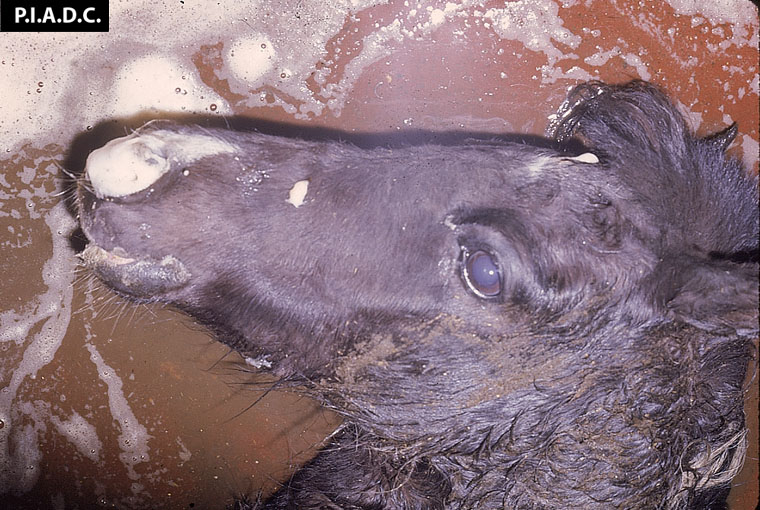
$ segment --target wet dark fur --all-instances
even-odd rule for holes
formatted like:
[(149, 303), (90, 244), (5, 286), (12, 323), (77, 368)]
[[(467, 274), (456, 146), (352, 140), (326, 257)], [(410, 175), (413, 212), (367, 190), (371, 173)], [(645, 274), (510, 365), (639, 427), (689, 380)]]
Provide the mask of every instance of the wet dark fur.
[[(212, 328), (220, 340), (248, 355), (271, 363), (274, 374), (300, 385), (347, 419), (318, 456), (286, 482), (267, 503), (237, 502), (236, 507), (380, 509), (493, 508), (520, 509), (563, 508), (721, 508), (746, 447), (742, 387), (758, 329), (758, 182), (723, 153), (736, 132), (734, 127), (705, 140), (693, 137), (668, 99), (649, 84), (637, 82), (625, 86), (583, 85), (573, 91), (550, 129), (557, 142), (577, 138), (601, 160), (598, 164), (578, 162), (551, 150), (496, 141), (454, 146), (427, 145), (395, 149), (363, 149), (337, 142), (310, 142), (249, 133), (209, 131), (242, 147), (236, 158), (226, 154), (195, 162), (187, 179), (175, 179), (152, 195), (133, 200), (97, 201), (80, 187), (82, 225), (88, 236), (107, 250), (119, 246), (131, 255), (177, 256), (193, 275), (188, 286), (149, 298), (173, 303)], [(501, 271), (502, 293), (488, 300), (473, 294), (462, 276), (463, 253), (490, 252)], [(294, 181), (311, 179), (306, 203), (297, 209), (283, 200)], [(148, 128), (197, 133), (198, 128), (163, 124)], [(140, 235), (136, 225), (151, 224), (151, 238)]]

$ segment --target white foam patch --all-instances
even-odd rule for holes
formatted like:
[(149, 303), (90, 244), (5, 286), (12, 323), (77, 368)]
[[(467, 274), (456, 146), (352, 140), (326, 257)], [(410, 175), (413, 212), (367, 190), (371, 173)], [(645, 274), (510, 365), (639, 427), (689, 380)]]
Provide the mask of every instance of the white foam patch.
[(273, 69), (277, 55), (272, 42), (264, 34), (253, 34), (236, 40), (231, 43), (225, 57), (225, 61), (236, 78), (252, 86), (257, 85), (268, 72)]
[(99, 377), (106, 384), (110, 411), (114, 420), (119, 426), (121, 432), (117, 439), (122, 453), (118, 456), (127, 469), (127, 475), (132, 480), (141, 479), (135, 468), (139, 464), (150, 460), (148, 441), (152, 436), (147, 433), (147, 429), (136, 418), (123, 391), (123, 383), (121, 379), (111, 367), (107, 365), (95, 346), (87, 343), (86, 347), (90, 353), (90, 359), (96, 365)]
[(615, 46), (608, 50), (600, 50), (595, 53), (590, 55), (583, 59), (585, 63), (592, 66), (602, 66), (606, 64), (611, 58), (621, 55), (622, 52), (619, 46)]
[(180, 449), (178, 456), (183, 462), (187, 462), (191, 459), (192, 455), (191, 451), (188, 449), (182, 441), (181, 438), (177, 437), (176, 441)]
[(756, 73), (755, 73), (748, 85), (748, 89), (752, 94), (756, 95), (760, 94), (760, 76)]
[(703, 121), (703, 112), (699, 111), (695, 111), (680, 101), (676, 100), (674, 102), (676, 107), (679, 111), (684, 117), (689, 128), (693, 132), (698, 131)]
[(289, 190), (287, 202), (291, 204), (297, 208), (303, 205), (308, 191), (309, 181), (307, 180), (301, 180), (296, 182), (290, 190)]
[(623, 55), (624, 62), (630, 66), (635, 68), (640, 78), (647, 81), (651, 79), (651, 75), (649, 72), (647, 64), (643, 61), (639, 55), (634, 53), (627, 53)]
[[(253, 31), (249, 28), (225, 43), (221, 68), (215, 70), (218, 77), (228, 81), (231, 91), (246, 97), (241, 103), (248, 107), (279, 107), (297, 118), (303, 119), (322, 114), (327, 106), (338, 114), (344, 103), (344, 96), (336, 97), (332, 89), (334, 83), (346, 77), (350, 71), (337, 72), (337, 59), (328, 56), (328, 42), (336, 40), (347, 18), (367, 7), (385, 2), (381, 0), (341, 2), (328, 3), (312, 2), (300, 2), (290, 5), (274, 2), (264, 2), (259, 12), (277, 12), (276, 20), (265, 15), (260, 18)], [(322, 77), (330, 76), (332, 83), (320, 79), (320, 72), (315, 70), (317, 62), (322, 62)], [(314, 83), (308, 83), (313, 77)]]
[[(20, 313), (14, 310), (0, 312), (0, 342), (14, 342), (18, 345), (23, 345), (28, 341), (21, 360), (15, 367), (10, 367), (10, 378), (0, 393), (0, 442), (0, 495), (12, 490), (24, 492), (30, 490), (35, 483), (41, 457), (38, 434), (44, 426), (39, 412), (31, 413), (35, 408), (16, 401), (21, 384), (28, 378), (35, 379), (38, 371), (52, 361), (63, 339), (70, 321), (74, 273), (76, 261), (68, 239), (76, 225), (63, 203), (58, 203), (44, 218), (50, 230), (53, 244), (53, 254), (43, 267), (43, 281), (49, 289), (27, 305), (27, 309)], [(14, 404), (24, 414), (30, 415), (36, 424), (14, 427), (11, 408)], [(38, 331), (31, 336), (29, 332), (39, 327)], [(2, 366), (4, 373), (9, 367)]]
[(381, 60), (392, 52), (394, 48), (400, 47), (404, 40), (409, 34), (403, 29), (400, 21), (396, 19), (391, 23), (382, 27), (368, 35), (362, 41), (363, 51), (346, 65), (345, 72), (340, 81), (334, 84), (326, 84), (325, 89), (329, 90), (330, 98), (327, 102), (327, 106), (337, 114), (341, 109), (354, 84), (360, 75), (362, 70), (372, 64)]
[(558, 15), (559, 7), (553, 0), (519, 0), (513, 2), (509, 2), (502, 8), (490, 8), (485, 13), (485, 17), (491, 21), (495, 32), (504, 39), (518, 40), (528, 49), (546, 54), (551, 65), (560, 59), (570, 57), (556, 47), (552, 41), (571, 48), (577, 48), (581, 41), (581, 37), (573, 33), (563, 26), (563, 21)]
[[(124, 118), (147, 113), (154, 116), (167, 113), (182, 113), (225, 114), (231, 112), (225, 100), (200, 80), (186, 50), (161, 47), (146, 47), (144, 41), (152, 38), (146, 35), (143, 41), (134, 27), (121, 33), (135, 35), (109, 39), (100, 34), (78, 34), (78, 38), (64, 39), (58, 34), (3, 33), (0, 43), (0, 55), (21, 55), (0, 59), (0, 88), (3, 92), (3, 100), (0, 104), (0, 148), (10, 153), (27, 140), (33, 139), (42, 146), (52, 141), (65, 145), (78, 133), (107, 119)], [(38, 60), (27, 58), (30, 53), (39, 55)]]
[(443, 24), (446, 18), (444, 11), (440, 9), (432, 9), (430, 13), (430, 23), (434, 26), (438, 26)]
[[(711, 32), (724, 38), (717, 44), (707, 43), (707, 47), (712, 51), (725, 50), (731, 46), (758, 48), (760, 22), (757, 7), (754, 3), (747, 0), (714, 0), (710, 1), (698, 0), (667, 0), (676, 13), (687, 16), (692, 16), (692, 26), (698, 26), (707, 21), (712, 27)], [(723, 25), (729, 29), (729, 34), (723, 33)]]
[(708, 1), (700, 0), (667, 0), (667, 2), (678, 14), (685, 15), (701, 15), (708, 19), (712, 24), (725, 23), (730, 23), (740, 25), (745, 24), (757, 26), (758, 14), (757, 7), (753, 3), (746, 0), (712, 0)]
[[(38, 480), (41, 470), (42, 453), (40, 449), (40, 439), (47, 431), (45, 420), (48, 408), (42, 401), (28, 402), (17, 402), (17, 408), (24, 417), (31, 420), (31, 423), (26, 423), (18, 426), (11, 437), (11, 449), (17, 459), (12, 467), (13, 471), (5, 474), (15, 478), (15, 486), (25, 492), (31, 490)], [(19, 464), (21, 460), (25, 464)]]
[(598, 78), (579, 66), (572, 66), (566, 72), (562, 67), (549, 64), (547, 64), (540, 67), (541, 73), (541, 82), (547, 84), (555, 83), (556, 81), (561, 79), (572, 80), (579, 83), (585, 81), (592, 80)]
[(57, 416), (52, 416), (51, 419), (57, 430), (65, 437), (76, 447), (80, 454), (94, 462), (99, 461), (102, 444), (98, 437), (95, 426), (91, 424), (77, 412), (73, 412), (70, 418), (63, 420)]
[(369, 0), (331, 3), (308, 2), (298, 3), (296, 8), (277, 6), (281, 20), (298, 19), (285, 27), (263, 22), (247, 32), (243, 38), (234, 39), (225, 44), (221, 68), (215, 71), (219, 78), (227, 80), (232, 91), (248, 97), (240, 102), (248, 107), (278, 107), (297, 119), (309, 119), (329, 111), (335, 116), (339, 116), (354, 85), (367, 67), (390, 55), (406, 41), (418, 41), (440, 27), (450, 18), (457, 16), (465, 18), (473, 14), (465, 10), (475, 3), (469, 0), (459, 3), (447, 2), (443, 8), (423, 7), (407, 10), (401, 7), (397, 16), (388, 18), (374, 24), (376, 29), (363, 37), (350, 59), (327, 51), (331, 44), (339, 45), (346, 36), (342, 31), (346, 18), (367, 16), (361, 11), (375, 5), (388, 3), (383, 0)]
[[(316, 63), (327, 56), (327, 43), (339, 33), (347, 17), (384, 0), (294, 3), (289, 6), (275, 0), (229, 3), (222, 7), (198, 2), (176, 2), (168, 0), (135, 0), (128, 2), (111, 2), (109, 16), (110, 30), (106, 33), (3, 33), (0, 39), (0, 89), (4, 92), (0, 105), (0, 150), (12, 152), (30, 139), (43, 146), (52, 141), (65, 146), (79, 133), (106, 120), (131, 117), (137, 114), (232, 114), (235, 109), (200, 76), (196, 63), (206, 49), (221, 44), (220, 65), (214, 69), (221, 79), (230, 79), (230, 89), (246, 97), (242, 106), (275, 106), (279, 104), (294, 111), (302, 104), (308, 104), (304, 111), (323, 109), (325, 91), (314, 91), (305, 85)], [(256, 95), (249, 99), (252, 87), (266, 84), (282, 92), (272, 103), (262, 104)]]
[(153, 53), (138, 57), (120, 68), (115, 77), (112, 89), (113, 98), (112, 115), (118, 117), (127, 117), (138, 112), (167, 112), (206, 113), (211, 109), (218, 113), (232, 113), (226, 102), (211, 89), (201, 83), (193, 67), (166, 55)]
[[(578, 4), (578, 0), (521, 0), (505, 3), (503, 7), (483, 9), (478, 1), (465, 0), (432, 6), (410, 5), (375, 23), (376, 29), (363, 37), (350, 57), (330, 53), (329, 47), (342, 44), (347, 20), (364, 19), (369, 7), (388, 3), (384, 0), (284, 3), (274, 0), (229, 3), (222, 8), (198, 2), (177, 3), (169, 0), (137, 0), (129, 2), (112, 2), (109, 33), (78, 33), (74, 36), (51, 33), (4, 33), (0, 41), (0, 90), (4, 91), (0, 109), (0, 148), (10, 152), (31, 138), (44, 145), (51, 140), (66, 146), (76, 134), (107, 119), (144, 114), (176, 113), (233, 114), (240, 108), (268, 106), (281, 108), (301, 120), (329, 111), (339, 116), (348, 94), (365, 68), (390, 54), (402, 44), (424, 38), (455, 16), (466, 24), (474, 21), (502, 38), (520, 41), (526, 48), (547, 55), (547, 64), (540, 68), (543, 83), (564, 79), (588, 79), (594, 76), (581, 67), (556, 66), (559, 61), (576, 58), (570, 51), (578, 46), (582, 38), (565, 27), (560, 9)], [(676, 12), (726, 31), (726, 39), (715, 47), (716, 52), (730, 45), (757, 47), (758, 18), (753, 6), (745, 0), (668, 0)], [(202, 59), (236, 96), (232, 105), (212, 87), (208, 76), (201, 77), (196, 65)], [(635, 67), (642, 78), (652, 73), (635, 51), (618, 52), (619, 56)], [(598, 65), (610, 48), (600, 48), (599, 58), (588, 65)], [(464, 30), (457, 35), (466, 42), (468, 36)]]

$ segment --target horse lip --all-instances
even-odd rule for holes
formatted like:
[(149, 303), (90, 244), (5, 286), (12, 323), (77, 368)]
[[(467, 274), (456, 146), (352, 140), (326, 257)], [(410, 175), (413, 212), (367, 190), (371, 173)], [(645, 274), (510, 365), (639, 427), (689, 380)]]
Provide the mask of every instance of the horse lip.
[(180, 260), (170, 254), (160, 258), (147, 257), (136, 258), (130, 257), (123, 248), (117, 247), (110, 251), (104, 249), (94, 243), (90, 243), (83, 252), (78, 255), (85, 265), (92, 270), (118, 292), (137, 298), (153, 300), (170, 291), (182, 288), (189, 282), (191, 274)]
[(89, 267), (97, 267), (101, 265), (116, 266), (133, 263), (137, 260), (128, 256), (124, 249), (117, 247), (110, 251), (106, 250), (91, 242), (82, 252), (76, 255)]

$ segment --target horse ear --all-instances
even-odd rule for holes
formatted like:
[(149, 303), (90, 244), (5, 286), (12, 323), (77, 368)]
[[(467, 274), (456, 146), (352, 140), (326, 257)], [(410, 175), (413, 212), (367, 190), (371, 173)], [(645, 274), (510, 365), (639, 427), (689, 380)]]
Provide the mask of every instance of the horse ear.
[(717, 149), (722, 152), (725, 152), (734, 140), (738, 132), (738, 126), (736, 122), (733, 122), (732, 124), (723, 130), (703, 138), (703, 140)]
[(688, 156), (687, 143), (689, 132), (683, 117), (664, 93), (654, 85), (640, 80), (621, 85), (610, 85), (592, 81), (577, 86), (570, 92), (549, 125), (547, 134), (561, 144), (577, 137), (587, 148), (612, 160), (624, 161), (630, 165), (655, 168), (662, 166), (676, 172), (684, 170), (684, 161)]
[[(689, 131), (681, 113), (660, 89), (645, 82), (635, 81), (628, 84), (614, 85), (592, 82), (577, 86), (568, 96), (550, 125), (549, 132), (559, 144), (576, 137), (595, 153), (599, 153), (649, 212), (659, 233), (656, 251), (660, 261), (649, 278), (645, 292), (651, 292), (655, 307), (669, 317), (712, 331), (730, 328), (737, 332), (758, 331), (758, 240), (760, 236), (760, 215), (758, 211), (758, 177), (747, 173), (736, 160), (726, 157), (724, 152), (738, 134), (736, 124), (706, 138), (696, 139)], [(606, 226), (609, 221), (609, 215), (599, 217), (600, 225)]]
[(734, 332), (742, 335), (757, 334), (760, 329), (758, 313), (758, 296), (759, 292), (757, 254), (754, 253), (755, 260), (737, 261), (714, 259), (699, 259), (690, 255), (677, 256), (660, 263), (652, 276), (656, 286), (655, 300), (666, 313), (673, 318), (708, 331)]

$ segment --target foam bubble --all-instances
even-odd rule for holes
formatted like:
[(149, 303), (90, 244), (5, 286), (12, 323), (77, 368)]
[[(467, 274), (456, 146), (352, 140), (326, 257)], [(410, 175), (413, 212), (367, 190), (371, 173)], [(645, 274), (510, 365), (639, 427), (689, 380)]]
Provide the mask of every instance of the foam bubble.
[(230, 46), (226, 55), (226, 64), (235, 77), (253, 86), (257, 85), (267, 73), (271, 71), (275, 64), (277, 55), (271, 42), (264, 34), (256, 34), (237, 39)]

